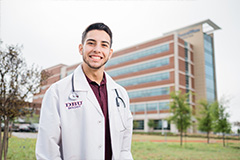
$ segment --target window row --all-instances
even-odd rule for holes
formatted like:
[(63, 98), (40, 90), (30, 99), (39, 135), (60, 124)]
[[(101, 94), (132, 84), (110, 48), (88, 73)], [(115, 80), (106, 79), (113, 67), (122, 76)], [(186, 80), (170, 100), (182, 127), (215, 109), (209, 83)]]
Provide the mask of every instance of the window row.
[[(166, 123), (166, 120), (158, 119), (160, 120), (152, 120), (154, 121), (154, 125), (153, 129), (156, 130), (163, 130), (161, 129), (166, 130), (170, 130), (170, 123), (165, 124), (164, 126), (164, 123)], [(136, 130), (144, 130), (144, 120), (134, 120), (133, 123), (133, 129)]]
[(128, 92), (129, 98), (131, 99), (135, 98), (148, 97), (163, 95), (168, 95), (170, 91), (168, 90), (170, 90), (169, 87), (162, 87), (160, 88), (156, 88), (143, 90), (131, 91)]
[(128, 54), (124, 56), (114, 58), (106, 64), (106, 68), (107, 67), (121, 63), (130, 61), (144, 57), (155, 54), (165, 52), (169, 50), (169, 44), (166, 44), (152, 48), (137, 52), (130, 54)]
[(155, 103), (150, 103), (134, 104), (130, 104), (130, 106), (131, 112), (135, 113), (136, 112), (154, 111), (168, 110), (169, 108), (169, 104), (170, 106), (169, 102), (153, 102)]
[(169, 58), (163, 58), (165, 59), (160, 59), (153, 61), (147, 61), (149, 62), (139, 64), (133, 65), (129, 67), (127, 66), (120, 69), (108, 71), (107, 73), (111, 76), (113, 77), (129, 73), (132, 73), (148, 69), (153, 68), (155, 68), (167, 65), (169, 64)]
[(145, 75), (140, 77), (128, 79), (127, 80), (123, 80), (115, 81), (122, 86), (128, 86), (141, 84), (146, 83), (152, 82), (165, 80), (169, 79), (170, 75), (169, 72), (164, 72), (166, 73), (160, 73), (152, 75), (147, 75), (147, 76)]

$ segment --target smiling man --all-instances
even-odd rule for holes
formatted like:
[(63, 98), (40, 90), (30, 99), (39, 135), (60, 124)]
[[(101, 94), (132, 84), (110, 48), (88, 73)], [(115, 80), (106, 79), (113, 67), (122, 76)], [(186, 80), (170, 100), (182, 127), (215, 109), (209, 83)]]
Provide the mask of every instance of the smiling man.
[(132, 126), (132, 116), (129, 107), (129, 98), (125, 89), (117, 84), (113, 80), (108, 74), (104, 72), (104, 66), (111, 57), (113, 53), (112, 47), (112, 33), (108, 26), (102, 23), (94, 23), (87, 27), (82, 36), (82, 42), (79, 46), (79, 51), (83, 58), (83, 63), (70, 75), (52, 85), (47, 91), (44, 97), (42, 104), (38, 137), (36, 147), (36, 157), (40, 160), (89, 160), (101, 159), (110, 160), (133, 160), (131, 152)]

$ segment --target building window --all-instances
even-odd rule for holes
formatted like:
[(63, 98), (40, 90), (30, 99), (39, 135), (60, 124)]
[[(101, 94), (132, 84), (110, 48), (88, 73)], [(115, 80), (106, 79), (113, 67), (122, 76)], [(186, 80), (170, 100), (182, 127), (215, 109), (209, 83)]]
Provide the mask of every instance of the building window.
[(144, 130), (144, 120), (134, 120), (133, 123), (133, 129), (136, 130)]
[(148, 89), (144, 90), (130, 91), (128, 92), (130, 99), (137, 98), (145, 97), (149, 97), (163, 95), (168, 95), (169, 93), (169, 87), (162, 87), (160, 88)]
[(124, 67), (119, 69), (115, 69), (107, 72), (109, 75), (113, 77), (126, 74), (131, 73), (132, 73), (148, 69), (153, 68), (155, 68), (167, 65), (169, 64), (169, 58), (165, 58), (156, 60), (152, 61), (149, 61), (144, 63), (138, 64), (133, 65)]
[(144, 112), (145, 110), (145, 104), (135, 104), (137, 105), (132, 105), (134, 109), (135, 112)]
[(159, 111), (164, 110), (168, 110), (169, 109), (170, 103), (168, 102), (160, 102), (158, 103), (159, 107)]
[(169, 102), (153, 102), (151, 103), (146, 103), (134, 104), (130, 104), (130, 106), (131, 112), (135, 113), (140, 112), (144, 112), (145, 114), (145, 111), (155, 111), (168, 110), (169, 108)]
[(150, 103), (146, 105), (147, 107), (147, 111), (157, 111), (158, 109), (157, 110), (158, 107), (156, 103)]
[(160, 73), (152, 75), (144, 75), (140, 77), (127, 79), (125, 80), (123, 80), (115, 81), (122, 86), (126, 86), (135, 85), (146, 83), (153, 82), (157, 81), (168, 80), (170, 76), (169, 72), (164, 72), (166, 73)]
[(161, 120), (154, 120), (155, 125), (154, 130), (162, 130), (162, 129), (166, 130), (170, 130), (170, 125), (168, 122), (167, 128), (163, 128), (163, 120), (159, 119)]
[(188, 50), (189, 49), (185, 48), (185, 59), (187, 62), (188, 58)]
[(207, 100), (210, 102), (214, 101), (216, 99), (215, 90), (215, 73), (214, 73), (213, 50), (212, 37), (206, 34), (204, 34), (204, 41), (205, 63), (205, 72), (206, 82)]
[(151, 55), (160, 53), (165, 52), (169, 50), (169, 44), (165, 44), (160, 46), (159, 46), (148, 49), (145, 50), (132, 53), (119, 57), (113, 58), (109, 61), (107, 62), (106, 67), (112, 66), (118, 64), (130, 61), (144, 57)]

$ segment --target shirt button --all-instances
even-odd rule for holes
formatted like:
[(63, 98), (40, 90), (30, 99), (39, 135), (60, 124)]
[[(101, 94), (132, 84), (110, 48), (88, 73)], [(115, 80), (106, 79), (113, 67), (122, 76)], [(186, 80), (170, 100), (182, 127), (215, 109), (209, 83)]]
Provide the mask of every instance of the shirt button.
[(100, 120), (98, 122), (100, 125), (102, 121)]
[(102, 147), (102, 145), (99, 145), (99, 149), (103, 148)]

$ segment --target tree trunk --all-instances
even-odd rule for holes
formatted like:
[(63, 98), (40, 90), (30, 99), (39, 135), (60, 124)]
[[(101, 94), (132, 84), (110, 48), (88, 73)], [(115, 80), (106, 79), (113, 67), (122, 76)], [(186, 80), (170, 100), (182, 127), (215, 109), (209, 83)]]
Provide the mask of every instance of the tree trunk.
[(182, 137), (183, 137), (182, 133), (183, 133), (181, 129), (180, 134), (180, 144), (182, 147)]
[(223, 133), (223, 145), (225, 148), (225, 133)]
[(2, 147), (3, 147), (4, 160), (8, 159), (7, 158), (7, 146), (8, 136), (9, 124), (9, 120), (10, 119), (6, 118), (5, 123), (4, 132), (3, 139), (3, 143)]
[(209, 145), (209, 138), (210, 140), (209, 136), (209, 132), (207, 132), (207, 142)]
[[(0, 127), (0, 160), (2, 160), (2, 127)], [(2, 120), (0, 116), (0, 124), (2, 124)]]

